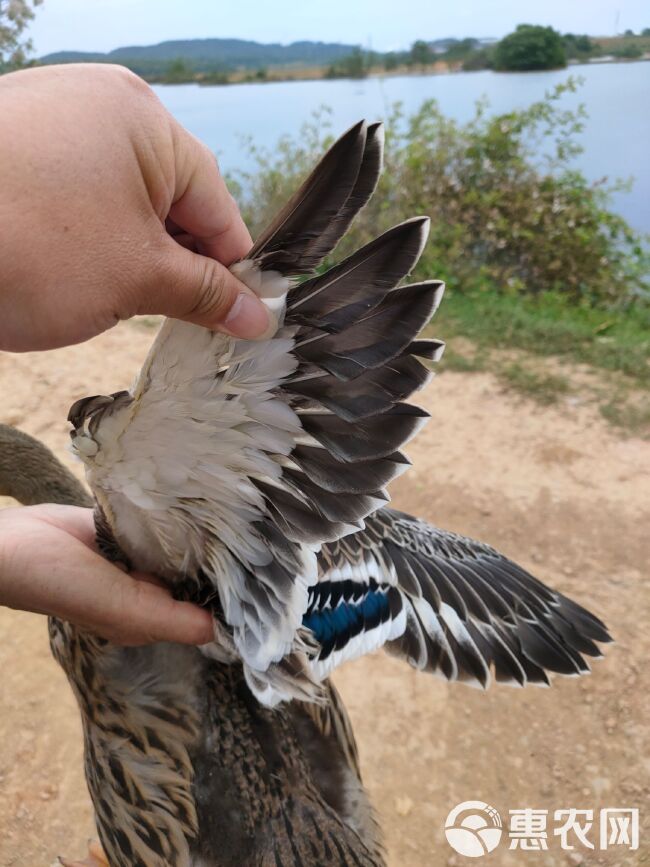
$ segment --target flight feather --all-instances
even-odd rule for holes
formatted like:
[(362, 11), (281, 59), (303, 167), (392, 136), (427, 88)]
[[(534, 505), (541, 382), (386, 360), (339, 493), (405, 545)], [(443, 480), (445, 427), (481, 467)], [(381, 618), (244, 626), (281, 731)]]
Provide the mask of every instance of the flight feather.
[(595, 642), (608, 639), (602, 624), (492, 551), (387, 510), (386, 486), (410, 465), (401, 448), (424, 423), (428, 414), (406, 402), (432, 375), (426, 361), (437, 361), (444, 347), (441, 341), (417, 338), (441, 301), (444, 285), (438, 280), (402, 285), (423, 251), (430, 221), (422, 216), (401, 223), (324, 272), (320, 268), (374, 190), (382, 165), (383, 128), (359, 122), (338, 140), (233, 272), (273, 309), (278, 321), (277, 333), (268, 341), (245, 341), (172, 319), (164, 322), (132, 391), (79, 401), (71, 411), (74, 445), (86, 463), (88, 479), (96, 497), (101, 528), (109, 529), (126, 563), (161, 574), (177, 595), (210, 607), (215, 616), (215, 641), (205, 652), (243, 665), (250, 688), (267, 705), (292, 696), (317, 701), (320, 682), (339, 661), (386, 644), (418, 667), (486, 685), (492, 667), (498, 679), (543, 682), (545, 669), (576, 674), (586, 669), (581, 655), (598, 653)]

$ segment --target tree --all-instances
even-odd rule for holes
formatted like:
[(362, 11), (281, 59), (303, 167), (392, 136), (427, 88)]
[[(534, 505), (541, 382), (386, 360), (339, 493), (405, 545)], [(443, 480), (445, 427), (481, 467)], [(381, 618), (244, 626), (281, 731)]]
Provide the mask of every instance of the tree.
[(169, 63), (165, 76), (166, 81), (174, 83), (184, 83), (192, 78), (192, 73), (186, 62), (183, 58), (179, 57)]
[(26, 27), (34, 17), (34, 8), (42, 3), (42, 0), (0, 0), (0, 72), (16, 68), (24, 64), (27, 56), (32, 47), (30, 40), (22, 38)]
[(389, 71), (396, 69), (399, 65), (397, 56), (394, 52), (390, 52), (385, 55), (384, 60), (384, 70)]
[(457, 41), (449, 47), (442, 57), (447, 61), (461, 60), (469, 56), (474, 52), (480, 48), (480, 44), (477, 39), (471, 37)]
[(518, 26), (515, 31), (507, 36), (497, 44), (494, 57), (496, 69), (510, 71), (520, 71), (550, 69), (566, 66), (566, 54), (562, 38), (559, 33), (550, 27), (523, 24)]
[(329, 67), (326, 73), (326, 78), (364, 78), (367, 74), (367, 67), (366, 58), (361, 48), (357, 46), (353, 49), (352, 53)]
[(587, 34), (579, 35), (568, 33), (562, 37), (567, 56), (570, 57), (578, 57), (593, 53), (596, 47)]
[(628, 44), (620, 47), (612, 52), (614, 56), (624, 59), (639, 59), (643, 54), (643, 50), (638, 45), (632, 44)]
[(415, 64), (425, 65), (432, 62), (433, 56), (431, 49), (427, 42), (421, 40), (417, 40), (412, 45), (410, 54), (412, 63)]
[(478, 71), (493, 68), (493, 63), (492, 52), (486, 49), (480, 49), (469, 54), (462, 62), (462, 69), (465, 71)]

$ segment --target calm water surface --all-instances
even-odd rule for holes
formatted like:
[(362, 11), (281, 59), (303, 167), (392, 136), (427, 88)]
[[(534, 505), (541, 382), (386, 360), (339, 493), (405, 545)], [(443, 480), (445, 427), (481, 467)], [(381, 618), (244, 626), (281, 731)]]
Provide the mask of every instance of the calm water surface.
[(650, 233), (650, 62), (604, 65), (580, 66), (571, 71), (516, 74), (497, 74), (490, 71), (449, 75), (390, 77), (383, 79), (291, 82), (205, 87), (186, 85), (155, 87), (160, 97), (176, 118), (217, 152), (223, 170), (227, 172), (252, 168), (242, 137), (250, 136), (258, 147), (271, 147), (282, 134), (296, 134), (315, 109), (325, 105), (332, 109), (333, 130), (338, 133), (362, 117), (370, 119), (385, 118), (396, 101), (402, 102), (407, 113), (416, 110), (425, 99), (436, 98), (443, 112), (461, 121), (471, 118), (476, 100), (486, 95), (492, 112), (498, 113), (525, 106), (542, 97), (546, 91), (576, 73), (586, 79), (578, 94), (564, 97), (566, 107), (584, 103), (590, 116), (581, 140), (585, 150), (576, 162), (590, 180), (634, 178), (633, 191), (615, 195), (612, 205), (637, 229)]

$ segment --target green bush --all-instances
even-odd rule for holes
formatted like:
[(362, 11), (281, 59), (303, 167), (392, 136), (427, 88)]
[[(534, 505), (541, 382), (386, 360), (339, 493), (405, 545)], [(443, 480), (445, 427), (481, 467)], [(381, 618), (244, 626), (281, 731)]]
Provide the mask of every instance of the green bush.
[(493, 52), (488, 49), (480, 49), (472, 52), (463, 60), (462, 67), (463, 71), (478, 71), (493, 68)]
[[(428, 214), (432, 221), (430, 239), (415, 273), (418, 278), (444, 278), (450, 288), (467, 293), (494, 291), (509, 295), (555, 293), (584, 305), (624, 305), (650, 297), (647, 250), (642, 239), (608, 207), (610, 189), (600, 184), (592, 185), (569, 162), (581, 150), (575, 141), (585, 117), (584, 110), (568, 111), (558, 105), (564, 93), (575, 90), (577, 84), (571, 80), (526, 109), (489, 117), (485, 103), (478, 103), (474, 117), (464, 125), (443, 115), (435, 101), (426, 102), (416, 114), (406, 119), (397, 108), (386, 124), (386, 167), (374, 197), (355, 222), (336, 253), (338, 259), (397, 222), (417, 214)], [(238, 195), (245, 216), (255, 235), (287, 199), (332, 140), (327, 114), (321, 112), (296, 139), (283, 138), (271, 154), (251, 148), (257, 169), (239, 179)]]
[(562, 35), (562, 39), (567, 57), (574, 58), (582, 58), (595, 53), (597, 49), (597, 45), (585, 34), (579, 35), (569, 33)]
[(426, 41), (418, 40), (412, 44), (410, 51), (410, 63), (420, 65), (425, 65), (433, 62), (434, 56), (430, 46)]
[(193, 72), (184, 59), (179, 57), (169, 63), (165, 74), (163, 77), (166, 82), (171, 83), (184, 83), (191, 80), (193, 76)]
[(613, 50), (612, 54), (623, 59), (639, 59), (643, 54), (643, 49), (638, 45), (633, 43), (624, 45), (619, 48)]
[(541, 70), (562, 67), (566, 66), (566, 55), (564, 43), (560, 34), (552, 28), (535, 25), (522, 24), (518, 26), (514, 32), (508, 35), (497, 44), (495, 51), (495, 68), (499, 70), (516, 71)]
[(361, 48), (358, 47), (353, 50), (351, 54), (343, 58), (330, 66), (326, 72), (325, 77), (330, 79), (341, 78), (349, 78), (360, 79), (367, 76), (368, 66), (366, 57)]

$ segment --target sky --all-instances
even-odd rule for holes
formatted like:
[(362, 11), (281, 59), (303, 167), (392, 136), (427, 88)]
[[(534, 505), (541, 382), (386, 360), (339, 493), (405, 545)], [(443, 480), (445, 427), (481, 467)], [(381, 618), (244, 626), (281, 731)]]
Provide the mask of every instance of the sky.
[(479, 0), (346, 0), (237, 0), (228, 4), (217, 0), (50, 0), (44, 0), (30, 29), (37, 56), (59, 50), (107, 51), (124, 45), (151, 44), (166, 40), (206, 37), (224, 37), (286, 43), (303, 39), (358, 44), (384, 51), (408, 47), (415, 39), (432, 39), (450, 36), (501, 37), (521, 22), (550, 25), (562, 31), (607, 35), (630, 28), (636, 31), (650, 25), (650, 5), (647, 0)]

